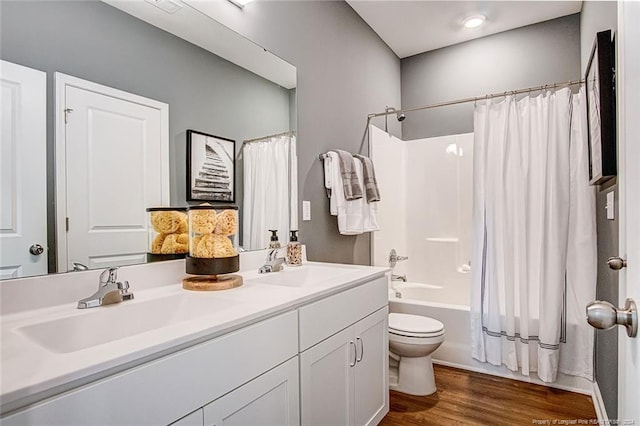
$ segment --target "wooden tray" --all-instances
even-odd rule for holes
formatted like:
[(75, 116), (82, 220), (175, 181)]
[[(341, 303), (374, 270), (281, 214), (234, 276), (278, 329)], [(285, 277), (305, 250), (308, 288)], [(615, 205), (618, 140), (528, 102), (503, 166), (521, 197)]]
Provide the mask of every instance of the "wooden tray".
[(243, 284), (243, 280), (242, 276), (236, 275), (210, 275), (206, 276), (190, 277), (183, 279), (183, 288), (188, 290), (201, 291), (214, 291), (232, 289), (240, 286)]

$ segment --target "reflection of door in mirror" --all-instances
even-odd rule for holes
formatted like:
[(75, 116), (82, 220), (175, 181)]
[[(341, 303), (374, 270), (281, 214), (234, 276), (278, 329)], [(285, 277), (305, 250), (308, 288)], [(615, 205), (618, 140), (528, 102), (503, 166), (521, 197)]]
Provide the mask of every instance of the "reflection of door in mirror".
[(58, 267), (60, 271), (73, 270), (73, 262), (84, 264), (90, 269), (144, 263), (147, 250), (147, 207), (167, 206), (169, 202), (168, 129), (168, 105), (160, 102), (62, 74), (56, 73), (57, 153), (57, 170), (67, 173), (58, 173), (57, 194), (59, 203), (57, 219), (58, 229)]
[(1, 120), (0, 137), (0, 279), (15, 278), (27, 276), (47, 273), (46, 236), (46, 74), (40, 71), (0, 60)]

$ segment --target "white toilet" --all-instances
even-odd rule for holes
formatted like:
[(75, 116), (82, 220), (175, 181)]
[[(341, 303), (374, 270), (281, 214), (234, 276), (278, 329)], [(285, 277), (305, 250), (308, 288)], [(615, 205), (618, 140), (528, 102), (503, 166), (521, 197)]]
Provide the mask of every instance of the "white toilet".
[(444, 341), (444, 326), (441, 322), (434, 319), (422, 316), (396, 313), (390, 313), (389, 320), (390, 372), (389, 377), (390, 389), (413, 395), (428, 395), (435, 392), (436, 388), (431, 355)]

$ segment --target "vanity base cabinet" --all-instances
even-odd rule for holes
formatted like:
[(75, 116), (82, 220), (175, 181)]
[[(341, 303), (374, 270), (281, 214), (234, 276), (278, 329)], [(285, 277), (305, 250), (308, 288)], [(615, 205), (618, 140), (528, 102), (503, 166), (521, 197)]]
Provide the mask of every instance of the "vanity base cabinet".
[(300, 354), (301, 417), (303, 425), (353, 425), (353, 390), (354, 374), (353, 367), (355, 360), (355, 344), (353, 340), (353, 330), (349, 328), (334, 335)]
[(192, 413), (265, 373), (298, 354), (298, 336), (297, 315), (294, 310), (245, 327), (205, 342), (64, 393), (16, 413), (2, 418), (2, 426), (17, 425), (80, 425), (93, 424), (108, 425), (142, 424), (165, 425), (183, 419), (186, 414)]
[(294, 357), (283, 364), (265, 373), (257, 378), (204, 407), (204, 426), (226, 426), (265, 425), (294, 426), (300, 424), (299, 405), (298, 357)]
[(389, 410), (388, 369), (388, 307), (385, 306), (372, 314), (301, 353), (300, 356), (301, 408), (302, 425), (377, 425)]
[(377, 425), (389, 411), (388, 352), (388, 308), (384, 308), (365, 318), (353, 326), (356, 338), (356, 348), (358, 352), (357, 362), (353, 370), (355, 374), (354, 387), (354, 419), (356, 425)]
[(204, 410), (201, 408), (171, 424), (170, 426), (204, 426)]

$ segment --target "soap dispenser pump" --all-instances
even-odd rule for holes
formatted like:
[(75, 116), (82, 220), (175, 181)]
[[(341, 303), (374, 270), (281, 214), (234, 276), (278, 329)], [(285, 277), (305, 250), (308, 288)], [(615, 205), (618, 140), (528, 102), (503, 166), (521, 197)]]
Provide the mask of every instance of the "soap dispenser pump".
[(298, 240), (298, 235), (297, 237), (298, 230), (290, 230), (290, 240), (287, 246), (287, 264), (290, 266), (298, 266), (302, 264), (302, 246)]
[(270, 240), (269, 249), (277, 249), (281, 247), (281, 245), (278, 238), (277, 231), (278, 230), (270, 230), (268, 231), (272, 233)]

